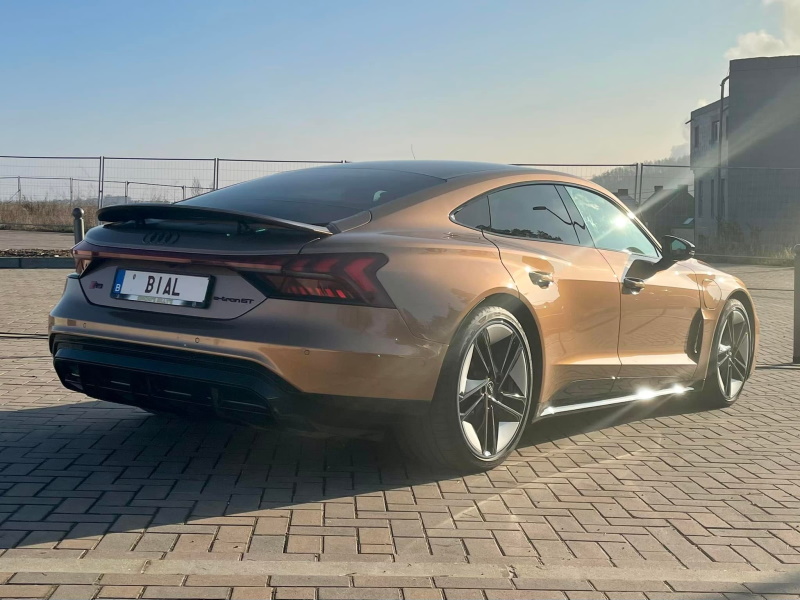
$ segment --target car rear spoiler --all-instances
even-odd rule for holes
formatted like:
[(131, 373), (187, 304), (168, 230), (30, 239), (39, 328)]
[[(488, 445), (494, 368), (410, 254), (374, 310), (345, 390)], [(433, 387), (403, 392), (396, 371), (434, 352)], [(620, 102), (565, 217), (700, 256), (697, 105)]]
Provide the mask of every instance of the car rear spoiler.
[(226, 209), (178, 204), (156, 203), (137, 203), (128, 205), (117, 205), (101, 208), (97, 214), (98, 220), (104, 222), (121, 222), (132, 221), (143, 222), (148, 219), (226, 221), (244, 224), (264, 224), (313, 233), (324, 236), (333, 235), (333, 231), (327, 227), (288, 220), (269, 216)]

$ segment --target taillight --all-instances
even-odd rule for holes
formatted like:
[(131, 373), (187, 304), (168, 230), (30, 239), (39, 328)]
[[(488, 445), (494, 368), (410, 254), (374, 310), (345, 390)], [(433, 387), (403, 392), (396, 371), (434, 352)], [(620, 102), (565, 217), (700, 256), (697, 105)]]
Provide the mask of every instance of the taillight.
[(332, 254), (300, 255), (268, 258), (274, 264), (276, 272), (256, 271), (250, 273), (270, 285), (269, 296), (297, 300), (306, 300), (364, 305), (378, 307), (390, 307), (394, 306), (376, 276), (376, 272), (389, 261), (383, 254)]
[(77, 274), (81, 274), (90, 265), (92, 258), (92, 252), (88, 248), (91, 246), (85, 242), (81, 242), (72, 249), (72, 253), (75, 263), (75, 270)]

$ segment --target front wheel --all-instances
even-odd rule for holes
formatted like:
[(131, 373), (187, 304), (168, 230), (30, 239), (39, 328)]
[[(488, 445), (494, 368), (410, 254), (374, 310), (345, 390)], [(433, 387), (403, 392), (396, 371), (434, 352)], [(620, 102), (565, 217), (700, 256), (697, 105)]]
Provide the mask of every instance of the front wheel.
[(750, 374), (754, 352), (754, 337), (751, 319), (744, 305), (736, 299), (731, 299), (725, 304), (719, 319), (712, 344), (707, 375), (700, 397), (703, 404), (711, 408), (721, 408), (732, 405), (738, 398)]
[(405, 423), (397, 431), (398, 440), (408, 453), (421, 461), (459, 470), (487, 470), (499, 465), (515, 448), (529, 419), (535, 386), (531, 350), (522, 326), (512, 314), (503, 308), (491, 306), (479, 309), (468, 318), (455, 337), (444, 363), (435, 395), (428, 414)]

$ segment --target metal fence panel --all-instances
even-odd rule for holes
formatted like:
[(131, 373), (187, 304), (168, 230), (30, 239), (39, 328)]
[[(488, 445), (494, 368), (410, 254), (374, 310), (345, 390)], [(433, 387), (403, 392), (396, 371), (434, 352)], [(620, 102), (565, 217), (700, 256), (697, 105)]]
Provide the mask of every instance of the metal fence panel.
[(65, 228), (71, 223), (71, 210), (73, 206), (83, 206), (92, 219), (99, 195), (100, 157), (36, 157), (0, 156), (0, 225), (7, 227), (36, 227)]
[(776, 256), (788, 258), (793, 256), (792, 247), (800, 242), (800, 169), (723, 168), (721, 173), (722, 199), (717, 193), (717, 204), (713, 217), (707, 213), (698, 220), (698, 226), (703, 226), (711, 219), (709, 240), (714, 240), (714, 218), (717, 225), (716, 246), (732, 253), (760, 256)]
[(174, 202), (213, 190), (215, 186), (215, 159), (133, 158), (107, 157), (104, 159), (101, 206), (105, 206), (133, 202)]
[(635, 197), (635, 190), (637, 189), (639, 172), (637, 164), (574, 164), (552, 163), (514, 163), (518, 166), (530, 167), (564, 173), (580, 178), (592, 181), (604, 187), (618, 196)]
[(282, 172), (307, 168), (329, 164), (342, 163), (346, 161), (288, 161), (266, 160), (252, 160), (218, 159), (217, 187), (221, 188), (245, 181)]
[[(669, 222), (673, 213), (671, 232), (691, 239), (697, 245), (699, 253), (718, 256), (792, 257), (791, 247), (800, 242), (800, 169), (740, 168), (700, 165), (686, 166), (645, 165), (642, 167), (640, 208), (648, 208), (651, 215), (657, 212), (656, 223)], [(686, 221), (683, 226), (677, 224), (677, 214), (682, 214)], [(655, 230), (658, 226), (648, 221), (648, 226)]]

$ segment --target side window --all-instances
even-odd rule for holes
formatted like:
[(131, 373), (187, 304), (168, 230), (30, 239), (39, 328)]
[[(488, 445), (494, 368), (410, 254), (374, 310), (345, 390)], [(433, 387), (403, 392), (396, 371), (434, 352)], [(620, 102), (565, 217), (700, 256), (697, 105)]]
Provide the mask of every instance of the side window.
[(566, 187), (568, 193), (583, 216), (589, 231), (593, 238), (596, 246), (603, 249), (626, 252), (655, 258), (659, 257), (658, 250), (636, 224), (632, 221), (631, 217), (611, 202), (601, 196), (583, 189), (571, 187)]
[(577, 245), (579, 241), (571, 219), (555, 187), (547, 184), (514, 187), (490, 194), (489, 199), (491, 218), (491, 231), (495, 233), (545, 241), (551, 241)]
[(488, 197), (483, 196), (472, 200), (456, 210), (453, 215), (453, 219), (458, 223), (474, 229), (489, 229), (490, 222)]

